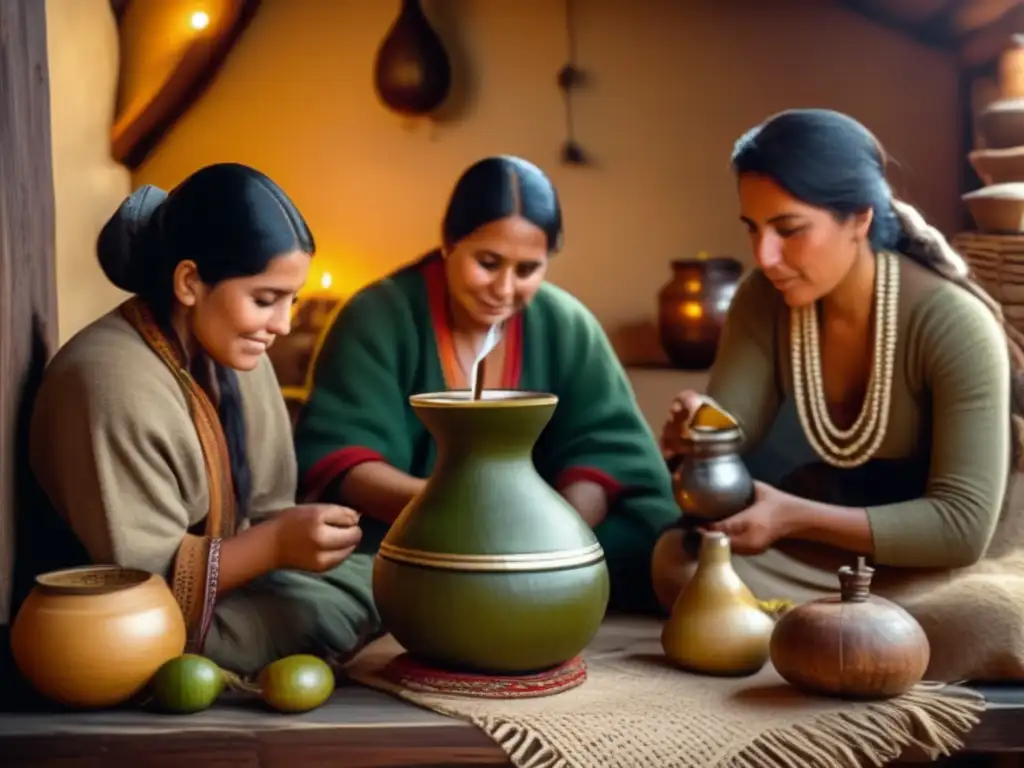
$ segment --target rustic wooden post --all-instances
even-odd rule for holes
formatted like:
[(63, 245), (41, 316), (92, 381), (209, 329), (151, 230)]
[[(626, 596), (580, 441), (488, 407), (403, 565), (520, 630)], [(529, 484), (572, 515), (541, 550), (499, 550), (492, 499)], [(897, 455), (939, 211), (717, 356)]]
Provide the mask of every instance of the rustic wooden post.
[(0, 637), (11, 619), (11, 596), (15, 547), (15, 515), (28, 472), (24, 442), (30, 401), (44, 365), (57, 346), (56, 297), (54, 274), (54, 203), (50, 135), (50, 119), (45, 0), (0, 0)]

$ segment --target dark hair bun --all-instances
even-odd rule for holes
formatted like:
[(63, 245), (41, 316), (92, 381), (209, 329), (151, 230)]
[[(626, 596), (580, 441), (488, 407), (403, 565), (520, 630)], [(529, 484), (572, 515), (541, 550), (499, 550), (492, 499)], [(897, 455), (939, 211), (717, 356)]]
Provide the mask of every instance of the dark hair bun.
[(154, 255), (146, 245), (148, 229), (156, 213), (168, 195), (165, 191), (152, 185), (145, 185), (134, 192), (122, 203), (100, 232), (97, 244), (98, 260), (106, 276), (114, 285), (130, 293), (139, 293), (145, 283), (147, 273), (157, 265), (147, 263)]

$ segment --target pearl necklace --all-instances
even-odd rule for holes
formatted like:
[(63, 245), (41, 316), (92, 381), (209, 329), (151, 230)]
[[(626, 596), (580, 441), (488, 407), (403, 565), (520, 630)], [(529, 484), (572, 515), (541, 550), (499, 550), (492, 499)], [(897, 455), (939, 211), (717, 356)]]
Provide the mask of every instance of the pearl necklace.
[(875, 305), (874, 340), (872, 369), (865, 398), (858, 418), (849, 429), (838, 429), (829, 417), (822, 376), (817, 304), (790, 309), (791, 356), (794, 396), (801, 425), (810, 445), (825, 462), (840, 468), (852, 468), (862, 465), (872, 458), (883, 442), (888, 426), (897, 334), (899, 283), (899, 256), (881, 251), (877, 256), (874, 295)]

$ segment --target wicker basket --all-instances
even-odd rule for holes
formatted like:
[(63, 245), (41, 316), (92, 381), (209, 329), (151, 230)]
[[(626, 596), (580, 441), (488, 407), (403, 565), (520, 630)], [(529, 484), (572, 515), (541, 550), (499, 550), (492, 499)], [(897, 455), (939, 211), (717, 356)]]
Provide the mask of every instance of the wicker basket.
[(987, 234), (975, 232), (965, 232), (954, 235), (950, 244), (967, 260), (975, 279), (1002, 307), (1006, 320), (1024, 334), (1024, 234)]

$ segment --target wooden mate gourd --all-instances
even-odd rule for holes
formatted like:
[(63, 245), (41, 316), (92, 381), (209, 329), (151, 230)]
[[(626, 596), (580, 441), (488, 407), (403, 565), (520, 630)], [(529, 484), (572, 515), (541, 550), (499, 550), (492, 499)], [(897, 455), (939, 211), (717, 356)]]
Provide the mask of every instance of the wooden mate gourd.
[(905, 609), (886, 599), (869, 594), (873, 571), (860, 556), (855, 570), (847, 565), (839, 569), (840, 594), (808, 602), (789, 611), (778, 621), (770, 643), (771, 660), (778, 673), (793, 686), (808, 692), (844, 698), (886, 698), (901, 695), (923, 679), (930, 659), (930, 646), (923, 628)]

